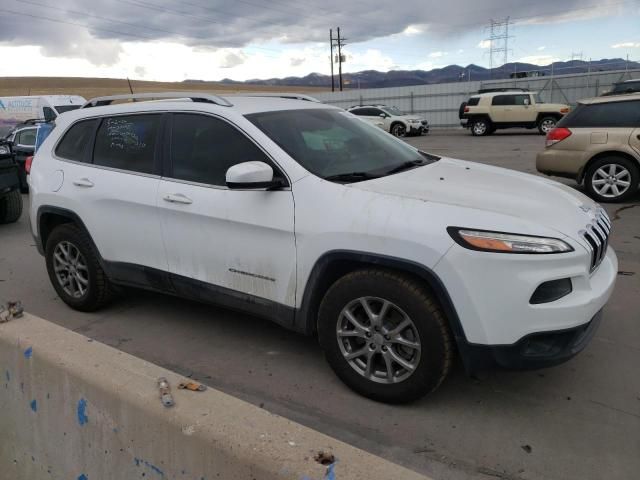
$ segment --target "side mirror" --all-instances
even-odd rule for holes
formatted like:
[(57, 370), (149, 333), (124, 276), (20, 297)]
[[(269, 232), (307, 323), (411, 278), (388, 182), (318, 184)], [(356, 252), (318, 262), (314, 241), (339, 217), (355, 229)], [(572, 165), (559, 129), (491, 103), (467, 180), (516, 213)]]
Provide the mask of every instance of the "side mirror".
[(272, 167), (265, 163), (260, 161), (248, 161), (233, 166), (228, 169), (226, 173), (226, 183), (228, 188), (233, 189), (253, 189), (276, 188), (282, 186), (282, 181), (273, 179), (273, 171)]
[(527, 98), (525, 98), (523, 102), (525, 106), (528, 106), (530, 104), (530, 100)]
[(380, 113), (379, 115), (381, 118), (385, 118), (388, 116), (384, 113)]

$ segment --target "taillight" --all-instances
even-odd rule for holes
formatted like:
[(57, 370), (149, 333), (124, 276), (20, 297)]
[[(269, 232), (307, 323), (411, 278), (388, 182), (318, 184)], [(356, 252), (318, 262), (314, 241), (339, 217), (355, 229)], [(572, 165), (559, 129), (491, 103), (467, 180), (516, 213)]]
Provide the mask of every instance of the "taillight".
[(560, 113), (565, 114), (569, 112), (570, 110), (569, 108), (565, 107), (560, 109)]
[(557, 127), (548, 132), (546, 138), (546, 147), (549, 147), (569, 137), (573, 133), (569, 129), (561, 127)]
[(25, 170), (26, 174), (30, 174), (30, 172), (32, 165), (34, 157), (32, 156), (28, 156), (25, 160)]
[(468, 113), (470, 110), (468, 106), (465, 106), (464, 109), (464, 113)]

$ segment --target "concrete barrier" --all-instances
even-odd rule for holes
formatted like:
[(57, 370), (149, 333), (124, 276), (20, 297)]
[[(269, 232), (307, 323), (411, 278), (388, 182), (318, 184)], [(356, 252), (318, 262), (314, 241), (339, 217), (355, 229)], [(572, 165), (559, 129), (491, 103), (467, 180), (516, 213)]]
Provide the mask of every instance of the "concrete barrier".
[[(199, 393), (177, 389), (177, 384), (185, 379), (176, 374), (33, 316), (26, 315), (0, 326), (0, 478), (15, 480), (67, 479), (72, 480), (187, 479), (199, 480), (230, 479), (264, 480), (275, 479), (317, 480), (356, 479), (421, 479), (425, 477), (213, 389)], [(163, 375), (171, 383), (175, 406), (167, 409), (161, 403), (156, 382)], [(335, 455), (335, 463), (321, 465), (314, 458), (321, 451)]]

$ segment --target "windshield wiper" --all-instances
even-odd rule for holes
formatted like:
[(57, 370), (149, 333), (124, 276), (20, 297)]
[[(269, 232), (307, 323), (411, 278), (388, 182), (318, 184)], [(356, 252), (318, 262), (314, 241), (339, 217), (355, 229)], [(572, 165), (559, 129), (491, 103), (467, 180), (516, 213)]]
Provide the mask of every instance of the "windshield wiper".
[(357, 182), (377, 178), (379, 176), (363, 171), (358, 172), (353, 172), (337, 174), (328, 176), (323, 178), (329, 181), (335, 181), (342, 182), (340, 181), (349, 182)]
[(417, 159), (415, 160), (407, 161), (400, 164), (386, 171), (384, 175), (388, 175), (411, 169), (420, 166), (425, 165), (426, 161), (423, 159)]

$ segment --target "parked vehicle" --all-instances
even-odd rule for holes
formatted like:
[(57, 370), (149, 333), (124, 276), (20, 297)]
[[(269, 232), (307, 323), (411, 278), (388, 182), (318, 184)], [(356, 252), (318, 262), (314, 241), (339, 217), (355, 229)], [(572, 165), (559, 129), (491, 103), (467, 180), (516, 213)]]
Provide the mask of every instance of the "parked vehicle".
[[(438, 388), (450, 371), (457, 353), (470, 373), (497, 365), (514, 368), (535, 368), (564, 362), (586, 346), (596, 330), (618, 273), (615, 251), (606, 247), (611, 223), (605, 212), (594, 202), (573, 189), (542, 178), (470, 162), (437, 157), (421, 151), (369, 125), (338, 108), (307, 101), (178, 92), (101, 98), (89, 102), (87, 108), (64, 114), (36, 154), (31, 173), (30, 219), (38, 249), (45, 257), (49, 278), (62, 301), (81, 311), (98, 310), (113, 298), (115, 284), (141, 287), (213, 303), (259, 315), (300, 333), (317, 336), (331, 367), (346, 384), (363, 395), (385, 402), (407, 402)], [(108, 105), (123, 98), (137, 101)]]
[(543, 102), (538, 93), (519, 90), (505, 91), (493, 90), (471, 96), (467, 102), (463, 102), (459, 109), (459, 116), (462, 126), (470, 129), (473, 136), (482, 136), (494, 133), (497, 129), (514, 128), (526, 128), (530, 129), (537, 128), (541, 134), (547, 134), (565, 114), (569, 112), (569, 106), (564, 104), (551, 104)]
[(402, 137), (410, 135), (421, 135), (429, 132), (429, 125), (427, 120), (418, 117), (414, 115), (406, 114), (396, 107), (391, 107), (384, 105), (362, 105), (349, 108), (347, 111), (388, 132), (397, 137)]
[(545, 174), (571, 178), (584, 185), (590, 196), (600, 202), (619, 202), (627, 200), (637, 192), (640, 180), (640, 93), (617, 96), (599, 97), (580, 101), (577, 108), (559, 122), (557, 127), (547, 135), (545, 150), (537, 155), (537, 170)]
[(22, 193), (29, 193), (27, 178), (28, 173), (26, 167), (28, 159), (33, 157), (37, 145), (41, 144), (45, 137), (50, 131), (52, 127), (49, 123), (43, 120), (34, 119), (17, 125), (14, 129), (10, 131), (5, 140), (11, 143), (12, 150), (19, 169), (20, 183), (20, 188)]
[(46, 95), (44, 96), (26, 96), (0, 97), (0, 135), (4, 136), (13, 128), (17, 125), (33, 119), (44, 119), (48, 121), (54, 120), (60, 114), (75, 109), (80, 108), (86, 101), (83, 97), (70, 95)]
[(632, 93), (640, 93), (640, 79), (632, 79), (616, 83), (613, 84), (613, 88), (608, 92), (604, 93), (603, 96), (609, 96), (622, 95)]
[(0, 224), (4, 224), (16, 222), (20, 218), (23, 208), (22, 198), (20, 192), (20, 182), (18, 172), (18, 168), (12, 152), (10, 143), (4, 140), (0, 140)]

